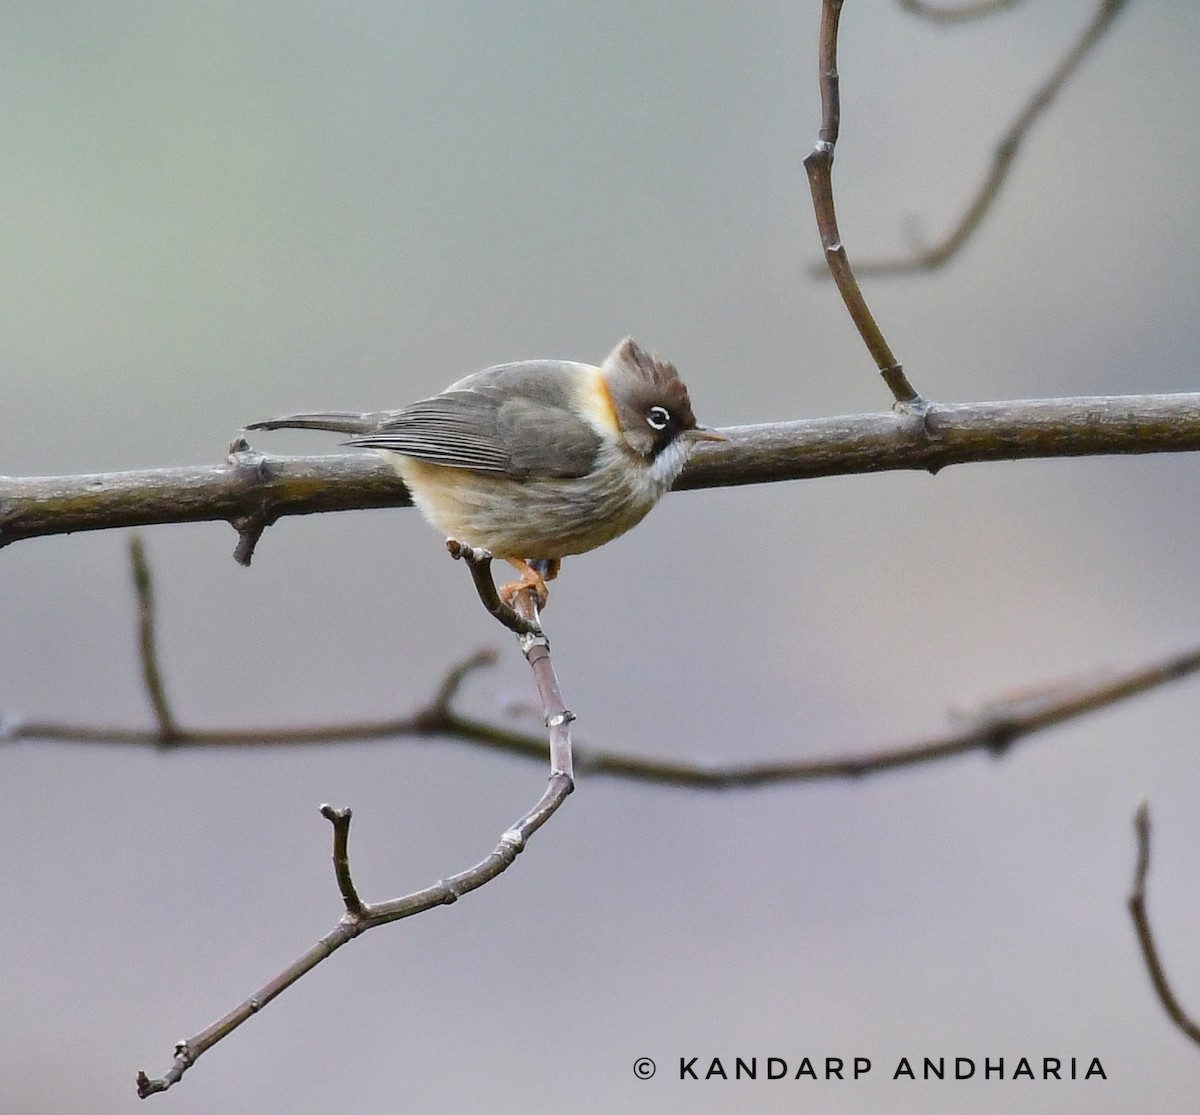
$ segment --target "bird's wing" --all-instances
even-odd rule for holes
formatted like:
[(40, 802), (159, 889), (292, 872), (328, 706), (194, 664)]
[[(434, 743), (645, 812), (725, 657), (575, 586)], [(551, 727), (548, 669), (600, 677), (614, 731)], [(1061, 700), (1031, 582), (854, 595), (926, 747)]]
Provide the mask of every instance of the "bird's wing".
[(574, 409), (573, 371), (546, 361), (500, 366), (465, 378), (440, 395), (420, 401), (389, 417), (374, 431), (352, 438), (349, 443), (361, 447), (388, 450), (428, 462), (523, 479), (584, 476), (592, 469), (600, 444), (600, 436)]

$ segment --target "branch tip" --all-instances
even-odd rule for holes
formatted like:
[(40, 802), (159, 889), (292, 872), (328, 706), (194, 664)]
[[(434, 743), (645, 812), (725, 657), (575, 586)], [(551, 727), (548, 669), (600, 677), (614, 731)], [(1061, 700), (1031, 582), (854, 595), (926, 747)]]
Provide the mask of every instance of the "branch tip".
[[(337, 885), (342, 896), (347, 917), (356, 923), (362, 918), (365, 912), (365, 907), (352, 880), (349, 861), (348, 842), (352, 812), (350, 808), (340, 809), (326, 803), (320, 806), (320, 813), (333, 824), (333, 853), (332, 858)], [(356, 924), (353, 931), (359, 931)]]
[(230, 521), (239, 537), (232, 556), (238, 564), (244, 567), (250, 567), (257, 544), (269, 523), (264, 513), (255, 513), (239, 517)]
[(327, 803), (323, 803), (319, 807), (320, 814), (336, 826), (342, 823), (349, 824), (352, 816), (352, 812), (351, 808), (341, 809), (333, 806)]

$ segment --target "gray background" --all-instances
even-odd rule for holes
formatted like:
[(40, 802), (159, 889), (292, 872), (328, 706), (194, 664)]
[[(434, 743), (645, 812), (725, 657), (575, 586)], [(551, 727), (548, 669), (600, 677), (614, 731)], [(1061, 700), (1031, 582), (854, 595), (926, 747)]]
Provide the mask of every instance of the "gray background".
[[(295, 409), (394, 407), (493, 361), (546, 355), (598, 361), (627, 332), (682, 368), (703, 421), (726, 424), (886, 409), (889, 401), (832, 289), (805, 276), (817, 247), (801, 164), (817, 131), (816, 2), (731, 4), (10, 3), (0, 17), (0, 473), (67, 473), (217, 461), (243, 422)], [(1148, 794), (1158, 826), (1151, 906), (1172, 977), (1200, 1012), (1196, 684), (1191, 682), (1054, 732), (997, 763), (980, 756), (864, 782), (716, 796), (587, 780), (506, 877), (459, 904), (356, 941), (206, 1057), (154, 1110), (184, 1113), (348, 1110), (1112, 1112), (1191, 1110), (1200, 1053), (1171, 1028), (1151, 993), (1126, 914), (1135, 802)], [(1015, 687), (1150, 659), (1197, 640), (1195, 459), (1184, 457), (1007, 464), (672, 496), (632, 536), (567, 564), (547, 617), (579, 738), (648, 754), (727, 760), (848, 752), (941, 729), (948, 715)], [(369, 899), (411, 890), (476, 861), (544, 786), (544, 768), (436, 740), (233, 755), (23, 744), (0, 753), (0, 1085), (5, 1113), (132, 1112), (134, 1070), (165, 1070), (173, 1042), (222, 1013), (330, 927), (340, 912), (319, 801), (353, 806), (356, 877)], [(943, 401), (1195, 389), (1200, 9), (1190, 0), (1136, 0), (1031, 140), (999, 208), (963, 258), (938, 276), (866, 284), (876, 314), (920, 390)], [(501, 644), (503, 663), (472, 682), (463, 705), (489, 717), (533, 695), (526, 667), (413, 512), (381, 512), (284, 521), (267, 532), (249, 572), (232, 563), (233, 532), (220, 523), (149, 530), (169, 688), (186, 723), (248, 725), (401, 713), (426, 701), (448, 664), (482, 644)], [(836, 169), (844, 236), (857, 255), (902, 248), (912, 225), (934, 238), (982, 177), (993, 141), (1092, 12), (1092, 2), (1057, 0), (943, 33), (881, 2), (848, 4), (843, 23), (844, 132)], [(123, 535), (102, 533), (24, 542), (1, 555), (0, 708), (90, 722), (145, 722)], [(1108, 1082), (891, 1082), (899, 1057), (1102, 1057)], [(693, 1084), (673, 1080), (679, 1056), (871, 1057), (869, 1081)], [(262, 449), (323, 451), (330, 438), (262, 434)], [(649, 1084), (631, 1072), (643, 1054), (661, 1065)]]

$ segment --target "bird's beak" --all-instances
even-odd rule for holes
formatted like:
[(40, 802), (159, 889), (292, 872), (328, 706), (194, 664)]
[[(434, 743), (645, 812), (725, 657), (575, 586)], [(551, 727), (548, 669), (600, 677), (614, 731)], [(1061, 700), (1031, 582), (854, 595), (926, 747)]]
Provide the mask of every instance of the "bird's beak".
[(698, 441), (721, 442), (727, 443), (731, 441), (731, 438), (717, 430), (708, 428), (701, 425), (697, 425), (688, 432), (693, 441)]

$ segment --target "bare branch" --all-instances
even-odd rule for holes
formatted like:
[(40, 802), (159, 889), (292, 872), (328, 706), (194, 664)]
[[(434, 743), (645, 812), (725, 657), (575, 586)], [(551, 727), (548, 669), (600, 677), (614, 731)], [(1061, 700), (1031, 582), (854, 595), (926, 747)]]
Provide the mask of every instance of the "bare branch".
[[(885, 412), (723, 428), (729, 443), (704, 442), (695, 452), (674, 488), (684, 490), (898, 470), (937, 471), (948, 465), (999, 460), (1192, 451), (1200, 449), (1200, 392), (1156, 395), (1101, 396), (962, 404), (932, 404), (920, 415)], [(295, 457), (236, 456), (220, 466), (198, 466), (56, 477), (0, 478), (0, 547), (28, 538), (82, 531), (197, 521), (229, 521), (244, 531), (248, 522), (271, 523), (284, 516), (411, 505), (409, 494), (393, 470), (373, 453)]]
[(1151, 827), (1148, 804), (1143, 802), (1136, 812), (1134, 821), (1138, 850), (1133, 889), (1127, 902), (1149, 976), (1159, 999), (1167, 1014), (1180, 1030), (1195, 1043), (1200, 1044), (1200, 1025), (1188, 1016), (1175, 996), (1160, 960), (1146, 909), (1146, 882), (1149, 868)]
[[(919, 270), (934, 270), (941, 267), (953, 257), (976, 230), (991, 208), (1007, 178), (1022, 143), (1028, 133), (1111, 25), (1128, 0), (1101, 0), (1092, 20), (1042, 85), (1038, 88), (995, 147), (990, 171), (961, 218), (941, 242), (910, 257), (859, 262), (859, 275), (904, 274)], [(823, 268), (814, 264), (811, 272), (818, 277), (824, 276)]]
[[(742, 789), (784, 783), (852, 779), (983, 750), (1000, 756), (1020, 739), (1200, 672), (1200, 647), (1098, 680), (1070, 682), (992, 701), (957, 729), (944, 734), (860, 753), (811, 759), (712, 765), (648, 758), (604, 748), (574, 748), (574, 764), (589, 774), (664, 785), (714, 790)], [(482, 649), (449, 670), (430, 704), (411, 716), (315, 725), (242, 729), (191, 729), (177, 725), (170, 747), (253, 748), (440, 737), (527, 759), (545, 760), (546, 738), (464, 716), (454, 710), (453, 702), (463, 681), (473, 672), (496, 661), (494, 651)], [(79, 725), (6, 716), (0, 719), (0, 741), (78, 742), (160, 747), (164, 744), (159, 730), (133, 727)], [(521, 646), (534, 672), (550, 732), (553, 769), (572, 773), (565, 756), (571, 753), (566, 729), (573, 717), (562, 703), (542, 634), (521, 636)]]
[[(512, 752), (512, 733), (461, 717), (449, 707), (467, 675), (496, 661), (495, 651), (484, 648), (452, 667), (446, 674), (431, 704), (409, 716), (369, 719), (319, 725), (237, 728), (193, 729), (177, 724), (171, 738), (165, 741), (157, 728), (109, 725), (85, 725), (27, 718), (9, 713), (0, 717), (0, 743), (25, 741), (70, 742), (164, 748), (251, 749), (316, 745), (452, 735), (505, 752)], [(519, 753), (545, 755), (545, 740), (523, 735)]]
[(1001, 757), (1023, 738), (1112, 705), (1200, 671), (1200, 647), (1096, 682), (1074, 682), (1040, 690), (1038, 694), (992, 701), (959, 730), (928, 738), (853, 755), (788, 761), (706, 766), (667, 760), (657, 760), (577, 747), (575, 756), (578, 769), (589, 775), (603, 775), (659, 784), (717, 790), (748, 788), (785, 783), (852, 779), (942, 760), (979, 750)]
[(898, 0), (899, 6), (913, 14), (941, 24), (956, 24), (992, 15), (1017, 5), (1022, 0), (972, 0), (949, 7), (940, 7), (922, 0)]
[[(135, 1081), (141, 1099), (168, 1089), (207, 1051), (340, 947), (370, 929), (418, 914), (440, 905), (448, 905), (490, 881), (511, 866), (532, 835), (555, 813), (573, 789), (570, 725), (573, 716), (564, 706), (550, 658), (548, 641), (541, 631), (533, 590), (517, 593), (516, 601), (522, 617), (534, 633), (518, 634), (518, 640), (534, 674), (549, 731), (551, 770), (547, 787), (535, 805), (503, 833), (493, 852), (467, 870), (399, 898), (372, 904), (363, 903), (351, 878), (348, 844), (351, 811), (323, 804), (320, 811), (334, 827), (334, 871), (345, 909), (338, 925), (278, 975), (220, 1019), (175, 1047), (172, 1065), (162, 1077), (153, 1080), (140, 1070)], [(446, 701), (467, 671), (466, 665), (449, 674), (438, 698)]]
[(838, 227), (832, 187), (832, 166), (840, 125), (840, 100), (837, 64), (837, 39), (842, 0), (823, 0), (819, 35), (819, 71), (822, 107), (822, 120), (817, 143), (804, 162), (810, 185), (815, 215), (828, 269), (837, 286), (852, 320), (898, 404), (920, 406), (922, 400), (906, 377), (869, 309), (850, 265)]
[(532, 629), (518, 635), (518, 641), (534, 675), (544, 715), (544, 722), (549, 733), (550, 760), (552, 776), (564, 776), (573, 784), (574, 775), (570, 724), (576, 717), (565, 705), (550, 656), (549, 641), (541, 629), (536, 590), (531, 587), (517, 592), (516, 601), (523, 617)]

